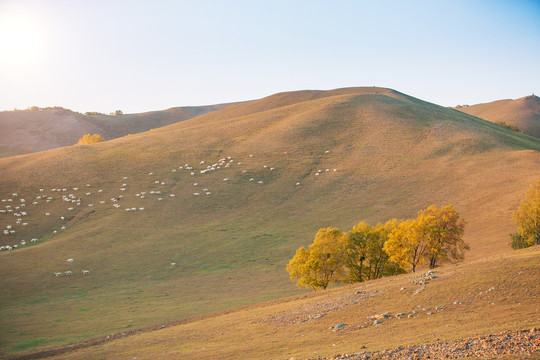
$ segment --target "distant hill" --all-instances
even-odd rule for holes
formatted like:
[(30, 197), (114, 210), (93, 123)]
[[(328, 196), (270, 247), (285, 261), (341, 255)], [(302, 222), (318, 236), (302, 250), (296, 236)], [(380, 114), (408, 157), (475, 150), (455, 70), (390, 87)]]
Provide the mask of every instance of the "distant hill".
[[(19, 245), (17, 250), (0, 251), (0, 335), (0, 354), (21, 353), (210, 313), (302, 293), (289, 280), (285, 266), (298, 247), (309, 244), (319, 228), (333, 226), (347, 231), (360, 221), (375, 223), (393, 218), (410, 218), (429, 205), (453, 204), (466, 221), (465, 239), (472, 247), (465, 260), (472, 262), (511, 251), (508, 234), (516, 230), (510, 215), (531, 183), (540, 177), (540, 140), (508, 129), (470, 115), (417, 99), (390, 89), (372, 87), (280, 93), (262, 99), (241, 103), (167, 126), (90, 145), (72, 146), (0, 159), (0, 201), (0, 228), (16, 232), (0, 233), (0, 245)], [(179, 348), (190, 341), (190, 334), (177, 338)], [(344, 322), (348, 319), (325, 317), (323, 321)], [(487, 291), (484, 284), (474, 287), (474, 292)], [(250, 328), (245, 334), (258, 332)]]
[(500, 122), (504, 122), (510, 125), (516, 126), (524, 133), (535, 137), (540, 138), (540, 97), (533, 95), (513, 100), (502, 100), (486, 103), (467, 106), (458, 106), (456, 109), (466, 113), (495, 123)]
[(155, 111), (137, 114), (113, 115), (86, 115), (57, 107), (44, 110), (5, 111), (0, 113), (0, 157), (6, 157), (47, 150), (76, 144), (79, 138), (88, 133), (99, 134), (106, 140), (141, 132), (182, 121), (210, 112), (222, 109), (231, 104), (220, 104), (218, 105), (187, 107), (177, 107), (161, 111)]

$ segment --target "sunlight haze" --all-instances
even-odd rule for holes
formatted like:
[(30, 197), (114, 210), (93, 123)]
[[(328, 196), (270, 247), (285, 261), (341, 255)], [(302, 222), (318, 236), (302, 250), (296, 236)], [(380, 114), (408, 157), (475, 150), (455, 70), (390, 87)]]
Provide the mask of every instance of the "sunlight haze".
[(212, 104), (255, 99), (278, 92), (305, 89), (330, 89), (351, 86), (378, 86), (392, 88), (444, 106), (485, 102), (501, 99), (522, 97), (539, 91), (540, 77), (540, 5), (533, 1), (378, 1), (301, 1), (231, 2), (209, 1), (62, 1), (0, 0), (0, 110), (24, 109), (33, 106), (62, 106), (79, 112), (92, 111), (109, 112), (120, 109), (127, 113), (164, 109), (176, 106)]

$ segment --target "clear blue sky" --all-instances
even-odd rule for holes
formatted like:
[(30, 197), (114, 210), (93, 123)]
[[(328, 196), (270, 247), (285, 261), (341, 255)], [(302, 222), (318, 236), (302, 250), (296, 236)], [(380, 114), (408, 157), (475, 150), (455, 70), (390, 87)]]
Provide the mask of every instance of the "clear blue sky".
[(416, 97), (445, 106), (486, 102), (506, 98), (516, 98), (540, 92), (540, 1), (500, 0), (482, 1), (467, 0), (355, 1), (278, 0), (266, 1), (187, 1), (41, 0), (0, 0), (0, 109), (26, 108), (30, 106), (63, 106), (80, 112), (91, 111), (109, 112), (120, 109), (127, 113), (163, 109), (176, 106), (211, 104), (260, 98), (277, 92), (304, 89), (328, 89), (352, 86), (374, 86), (389, 87)]

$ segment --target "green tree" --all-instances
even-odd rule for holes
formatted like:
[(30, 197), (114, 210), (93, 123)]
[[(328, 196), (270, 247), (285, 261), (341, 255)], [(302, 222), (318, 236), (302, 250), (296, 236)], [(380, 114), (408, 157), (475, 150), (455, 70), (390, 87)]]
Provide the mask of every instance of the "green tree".
[(540, 179), (530, 186), (529, 190), (526, 193), (519, 206), (518, 210), (513, 213), (514, 220), (518, 229), (518, 233), (521, 237), (523, 242), (526, 247), (540, 244)]
[(338, 228), (326, 228), (318, 230), (313, 243), (306, 250), (303, 246), (297, 250), (295, 256), (288, 262), (287, 269), (291, 279), (299, 287), (310, 287), (315, 290), (320, 289), (326, 289), (331, 282), (338, 282), (344, 280), (345, 272), (344, 268), (345, 256), (345, 247), (348, 237), (347, 233), (342, 233)]

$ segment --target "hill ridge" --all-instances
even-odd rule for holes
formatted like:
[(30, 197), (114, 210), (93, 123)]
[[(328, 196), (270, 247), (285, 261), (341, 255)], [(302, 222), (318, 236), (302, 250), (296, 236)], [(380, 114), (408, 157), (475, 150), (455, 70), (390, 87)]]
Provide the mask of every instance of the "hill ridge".
[[(291, 99), (267, 99), (235, 105), (196, 118), (143, 133), (91, 145), (65, 147), (44, 152), (0, 159), (0, 201), (0, 229), (11, 225), (16, 232), (0, 237), (0, 246), (19, 244), (17, 250), (0, 251), (3, 295), (0, 300), (0, 333), (6, 334), (0, 351), (10, 354), (36, 350), (96, 336), (136, 329), (174, 319), (188, 318), (300, 293), (288, 278), (284, 267), (299, 246), (309, 244), (319, 228), (331, 226), (347, 231), (360, 221), (374, 223), (394, 218), (409, 218), (430, 204), (445, 205), (451, 203), (468, 222), (464, 238), (472, 245), (467, 262), (508, 251), (508, 233), (515, 231), (510, 214), (531, 182), (540, 176), (540, 141), (476, 118), (420, 100), (411, 102), (382, 94), (345, 94), (298, 102), (306, 94), (293, 94)], [(19, 225), (10, 211), (26, 211)]]

